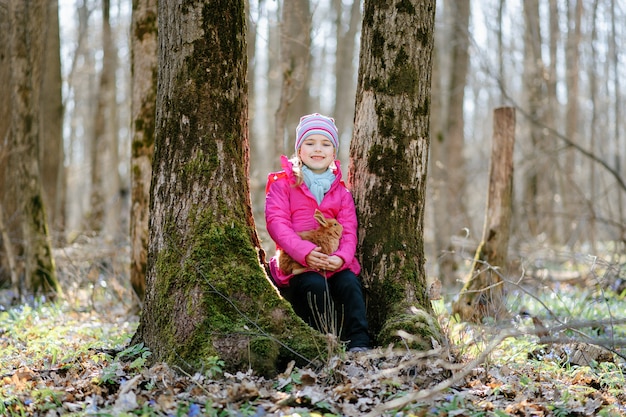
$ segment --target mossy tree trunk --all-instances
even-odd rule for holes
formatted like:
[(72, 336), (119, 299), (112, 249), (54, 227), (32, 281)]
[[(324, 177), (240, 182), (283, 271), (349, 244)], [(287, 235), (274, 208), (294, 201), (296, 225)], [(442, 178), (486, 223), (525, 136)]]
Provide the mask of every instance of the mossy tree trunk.
[(247, 109), (245, 19), (243, 0), (197, 1), (183, 3), (160, 1), (158, 6), (159, 58), (159, 79), (157, 92), (156, 123), (150, 210), (150, 229), (145, 299), (140, 324), (132, 343), (143, 342), (152, 351), (154, 360), (200, 371), (215, 355), (225, 361), (227, 370), (251, 369), (262, 373), (273, 373), (294, 358), (302, 363), (315, 357), (324, 349), (323, 338), (295, 316), (291, 308), (272, 287), (261, 265), (264, 257), (255, 229), (251, 211), (248, 179), (249, 157), (247, 126)]
[(134, 0), (133, 4), (131, 38), (132, 83), (131, 122), (132, 140), (131, 169), (131, 200), (132, 198), (130, 225), (131, 243), (131, 257), (130, 278), (132, 286), (139, 299), (143, 301), (145, 293), (145, 279), (147, 262), (150, 188), (152, 169), (152, 159), (154, 151), (154, 133), (155, 125), (158, 64), (157, 59), (158, 46), (157, 37), (157, 0)]
[(52, 299), (62, 292), (57, 279), (45, 211), (42, 185), (38, 157), (40, 142), (40, 100), (45, 28), (46, 28), (47, 2), (43, 0), (29, 2), (9, 1), (9, 15), (11, 31), (10, 43), (11, 93), (11, 124), (8, 142), (9, 146), (8, 171), (12, 177), (10, 194), (16, 211), (4, 214), (17, 220), (15, 229), (11, 226), (14, 245), (18, 245), (16, 255), (22, 258), (25, 281), (21, 288), (30, 294), (43, 294)]
[[(438, 328), (430, 316), (431, 308), (427, 295), (424, 265), (423, 219), (429, 139), (429, 113), (435, 2), (418, 0), (383, 2), (365, 0), (356, 104), (355, 131), (351, 146), (351, 165), (349, 173), (359, 217), (359, 259), (363, 267), (362, 277), (366, 286), (368, 316), (372, 332), (378, 333), (378, 343), (383, 345), (397, 340), (396, 331), (401, 328), (424, 341), (415, 347), (428, 348), (431, 344), (431, 336), (439, 337)], [(415, 307), (423, 313), (412, 316), (410, 307)]]
[(501, 274), (505, 272), (512, 211), (513, 167), (513, 154), (515, 138), (515, 108), (505, 107), (494, 110), (493, 135), (486, 214), (482, 240), (476, 253), (470, 274), (458, 298), (453, 304), (453, 313), (458, 314), (463, 321), (481, 322), (485, 316), (503, 320), (508, 314), (503, 298), (503, 282)]

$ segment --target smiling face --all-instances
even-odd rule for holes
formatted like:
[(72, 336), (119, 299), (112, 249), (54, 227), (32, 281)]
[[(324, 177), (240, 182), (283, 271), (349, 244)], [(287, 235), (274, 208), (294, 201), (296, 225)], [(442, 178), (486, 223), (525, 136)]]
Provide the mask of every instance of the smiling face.
[(314, 134), (305, 138), (300, 147), (298, 153), (302, 163), (308, 167), (313, 173), (320, 174), (325, 172), (334, 160), (335, 153), (335, 149), (331, 141), (325, 136), (321, 134)]

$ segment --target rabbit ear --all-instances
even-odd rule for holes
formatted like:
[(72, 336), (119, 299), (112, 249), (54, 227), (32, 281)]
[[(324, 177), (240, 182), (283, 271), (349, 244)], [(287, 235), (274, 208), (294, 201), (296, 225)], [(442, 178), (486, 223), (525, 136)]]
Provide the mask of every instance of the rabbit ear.
[(318, 222), (320, 225), (325, 226), (327, 225), (327, 223), (326, 219), (322, 213), (322, 212), (317, 209), (316, 210), (314, 216), (314, 217)]

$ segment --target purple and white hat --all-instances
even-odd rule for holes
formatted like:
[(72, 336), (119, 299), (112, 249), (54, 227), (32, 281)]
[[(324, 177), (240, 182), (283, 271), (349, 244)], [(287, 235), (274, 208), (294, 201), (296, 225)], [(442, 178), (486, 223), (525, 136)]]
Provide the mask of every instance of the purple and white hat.
[(328, 117), (317, 113), (302, 116), (298, 125), (296, 128), (296, 136), (295, 149), (297, 153), (304, 140), (309, 136), (315, 134), (319, 134), (323, 135), (330, 140), (336, 151), (338, 148), (339, 143), (338, 138), (338, 131), (333, 118)]

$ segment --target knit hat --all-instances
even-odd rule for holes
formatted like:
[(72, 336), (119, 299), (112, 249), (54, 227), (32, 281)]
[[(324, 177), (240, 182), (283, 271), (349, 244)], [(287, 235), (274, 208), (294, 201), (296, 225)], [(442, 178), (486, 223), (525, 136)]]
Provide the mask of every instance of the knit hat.
[(309, 136), (315, 134), (319, 134), (323, 135), (330, 140), (336, 151), (339, 144), (338, 139), (338, 131), (333, 118), (328, 117), (317, 113), (302, 116), (296, 130), (296, 137), (295, 148), (296, 153), (305, 139)]

